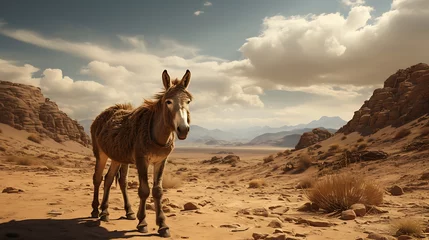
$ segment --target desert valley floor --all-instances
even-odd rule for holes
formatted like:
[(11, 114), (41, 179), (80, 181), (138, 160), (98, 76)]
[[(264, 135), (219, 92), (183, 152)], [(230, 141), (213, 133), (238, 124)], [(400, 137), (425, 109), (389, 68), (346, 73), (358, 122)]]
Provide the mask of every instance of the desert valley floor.
[[(315, 178), (324, 171), (335, 171), (331, 169), (320, 170), (319, 162), (313, 162), (311, 167), (301, 173), (283, 173), (286, 161), (292, 160), (308, 149), (285, 154), (286, 149), (262, 148), (177, 148), (171, 156), (164, 182), (171, 187), (164, 190), (164, 203), (167, 220), (173, 239), (365, 239), (394, 239), (391, 225), (396, 219), (413, 218), (429, 226), (429, 153), (425, 151), (416, 153), (402, 152), (397, 149), (415, 137), (411, 135), (393, 144), (387, 141), (376, 141), (369, 143), (368, 149), (382, 149), (390, 154), (386, 159), (351, 164), (335, 170), (336, 173), (359, 174), (386, 189), (383, 203), (373, 212), (352, 220), (341, 220), (338, 214), (327, 214), (321, 211), (304, 212), (297, 210), (309, 201), (306, 197), (306, 190), (296, 185), (306, 179)], [(125, 215), (120, 188), (113, 185), (110, 200), (110, 222), (102, 222), (90, 218), (92, 195), (92, 176), (95, 161), (90, 150), (73, 143), (59, 144), (50, 139), (39, 144), (26, 140), (29, 133), (1, 124), (0, 142), (4, 148), (0, 153), (0, 188), (10, 190), (0, 194), (0, 239), (158, 239), (154, 210), (148, 210), (149, 234), (143, 234), (136, 231), (137, 220), (121, 219)], [(344, 138), (341, 133), (323, 142), (320, 150), (325, 150), (333, 143), (339, 143), (343, 148), (356, 142), (360, 135), (353, 133)], [(135, 168), (131, 168), (129, 176), (129, 192), (134, 211), (137, 211), (139, 202), (136, 187), (137, 173)], [(216, 156), (226, 157), (230, 151), (241, 159), (232, 163), (202, 162)], [(385, 129), (370, 137), (374, 139), (390, 138), (393, 129)], [(395, 184), (403, 188), (404, 194), (396, 197), (387, 191)], [(184, 204), (193, 202), (198, 209), (184, 211)], [(415, 130), (426, 122), (412, 121)], [(256, 188), (249, 188), (249, 183), (253, 180), (258, 183)], [(264, 163), (263, 159), (272, 154), (273, 159)], [(423, 238), (428, 234), (424, 233), (417, 237)], [(367, 142), (368, 136), (361, 140)]]

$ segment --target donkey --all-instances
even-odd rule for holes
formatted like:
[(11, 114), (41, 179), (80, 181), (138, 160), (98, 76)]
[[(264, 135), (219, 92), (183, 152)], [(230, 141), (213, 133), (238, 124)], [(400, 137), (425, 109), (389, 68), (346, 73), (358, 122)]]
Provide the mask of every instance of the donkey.
[[(137, 215), (139, 222), (137, 226), (138, 231), (144, 233), (148, 232), (146, 220), (146, 201), (150, 193), (148, 181), (148, 166), (153, 163), (153, 182), (152, 195), (154, 199), (156, 214), (156, 222), (159, 227), (158, 232), (161, 237), (170, 237), (169, 227), (165, 224), (165, 216), (162, 209), (162, 197), (163, 193), (162, 182), (164, 169), (169, 155), (174, 149), (175, 135), (181, 140), (186, 139), (189, 131), (190, 118), (189, 105), (193, 97), (187, 90), (190, 82), (191, 74), (188, 69), (182, 79), (171, 81), (168, 73), (165, 69), (162, 74), (162, 80), (165, 90), (155, 96), (155, 100), (144, 100), (144, 104), (134, 109), (130, 104), (118, 104), (107, 109), (97, 116), (91, 126), (91, 131), (93, 150), (96, 160), (95, 171), (93, 176), (94, 194), (92, 205), (93, 210), (91, 216), (105, 221), (109, 220), (108, 206), (109, 192), (115, 176), (119, 176), (118, 180), (124, 200), (124, 205), (127, 219), (132, 220), (136, 219), (127, 194), (127, 180), (129, 164), (136, 164), (139, 178), (138, 194), (140, 199), (139, 209)], [(101, 213), (99, 213), (99, 188), (102, 181), (103, 173), (108, 157), (112, 160), (104, 181), (104, 192), (101, 207)]]

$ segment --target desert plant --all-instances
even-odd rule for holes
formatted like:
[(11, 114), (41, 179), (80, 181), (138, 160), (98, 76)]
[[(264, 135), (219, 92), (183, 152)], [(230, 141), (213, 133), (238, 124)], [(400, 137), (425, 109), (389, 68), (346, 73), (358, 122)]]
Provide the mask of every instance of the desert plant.
[(420, 134), (421, 137), (428, 136), (429, 134), (429, 127), (424, 127), (426, 128), (421, 129)]
[(301, 179), (297, 186), (296, 187), (296, 188), (305, 189), (311, 188), (314, 185), (315, 179), (314, 179), (310, 177), (306, 177), (308, 178)]
[(264, 158), (263, 161), (264, 163), (268, 163), (274, 161), (274, 156), (272, 155), (269, 156)]
[(27, 166), (36, 165), (37, 163), (34, 158), (30, 157), (23, 157), (13, 156), (9, 156), (6, 158), (6, 162), (18, 164), (16, 165), (22, 165)]
[(412, 132), (409, 129), (403, 128), (399, 130), (394, 137), (394, 139), (400, 139), (405, 137), (409, 135)]
[(297, 163), (297, 170), (301, 172), (303, 172), (309, 168), (310, 167), (311, 167), (313, 161), (311, 157), (310, 156), (306, 154), (302, 154), (299, 158), (298, 162)]
[(357, 149), (359, 151), (361, 151), (367, 148), (367, 144), (363, 143), (359, 145)]
[(360, 203), (368, 205), (378, 205), (382, 203), (383, 199), (383, 190), (371, 182), (367, 181), (361, 176), (354, 174), (339, 174), (337, 175), (330, 175), (317, 181), (311, 189), (305, 193), (309, 200), (328, 212), (346, 210), (356, 203)]
[(327, 151), (333, 152), (339, 150), (340, 148), (338, 144), (333, 144), (329, 146), (329, 150)]
[(357, 141), (358, 143), (364, 141), (364, 138), (359, 138)]
[(403, 235), (418, 236), (422, 234), (423, 232), (423, 223), (420, 221), (416, 219), (408, 218), (403, 218), (396, 220), (392, 221), (391, 225), (392, 233), (397, 236)]
[(254, 179), (250, 181), (249, 184), (249, 188), (260, 188), (264, 186), (266, 186), (265, 180), (263, 179)]
[(178, 188), (182, 185), (182, 181), (181, 178), (174, 176), (173, 175), (169, 173), (165, 173), (163, 177), (162, 183), (162, 187), (165, 189), (171, 189)]
[(39, 136), (35, 134), (32, 134), (28, 136), (27, 139), (34, 142), (39, 144), (41, 143), (41, 139), (40, 136)]

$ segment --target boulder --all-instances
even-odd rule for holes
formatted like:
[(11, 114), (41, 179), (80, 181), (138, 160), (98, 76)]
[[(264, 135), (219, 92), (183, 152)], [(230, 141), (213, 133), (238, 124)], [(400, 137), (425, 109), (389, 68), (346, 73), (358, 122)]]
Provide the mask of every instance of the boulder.
[(311, 131), (312, 132), (307, 132), (303, 133), (298, 143), (295, 147), (296, 150), (302, 149), (310, 146), (317, 143), (327, 139), (331, 137), (333, 135), (328, 131), (324, 129), (316, 128)]

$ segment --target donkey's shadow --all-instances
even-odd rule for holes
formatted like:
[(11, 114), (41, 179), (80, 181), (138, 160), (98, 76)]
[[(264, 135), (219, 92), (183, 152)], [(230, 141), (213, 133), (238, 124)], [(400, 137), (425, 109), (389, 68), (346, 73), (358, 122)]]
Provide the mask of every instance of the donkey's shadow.
[(134, 230), (118, 230), (110, 231), (100, 225), (100, 221), (89, 218), (76, 218), (72, 219), (29, 219), (16, 221), (14, 220), (0, 224), (0, 239), (33, 240), (59, 239), (64, 240), (97, 239), (126, 239), (136, 237), (145, 237), (158, 236), (158, 234), (142, 234)]

